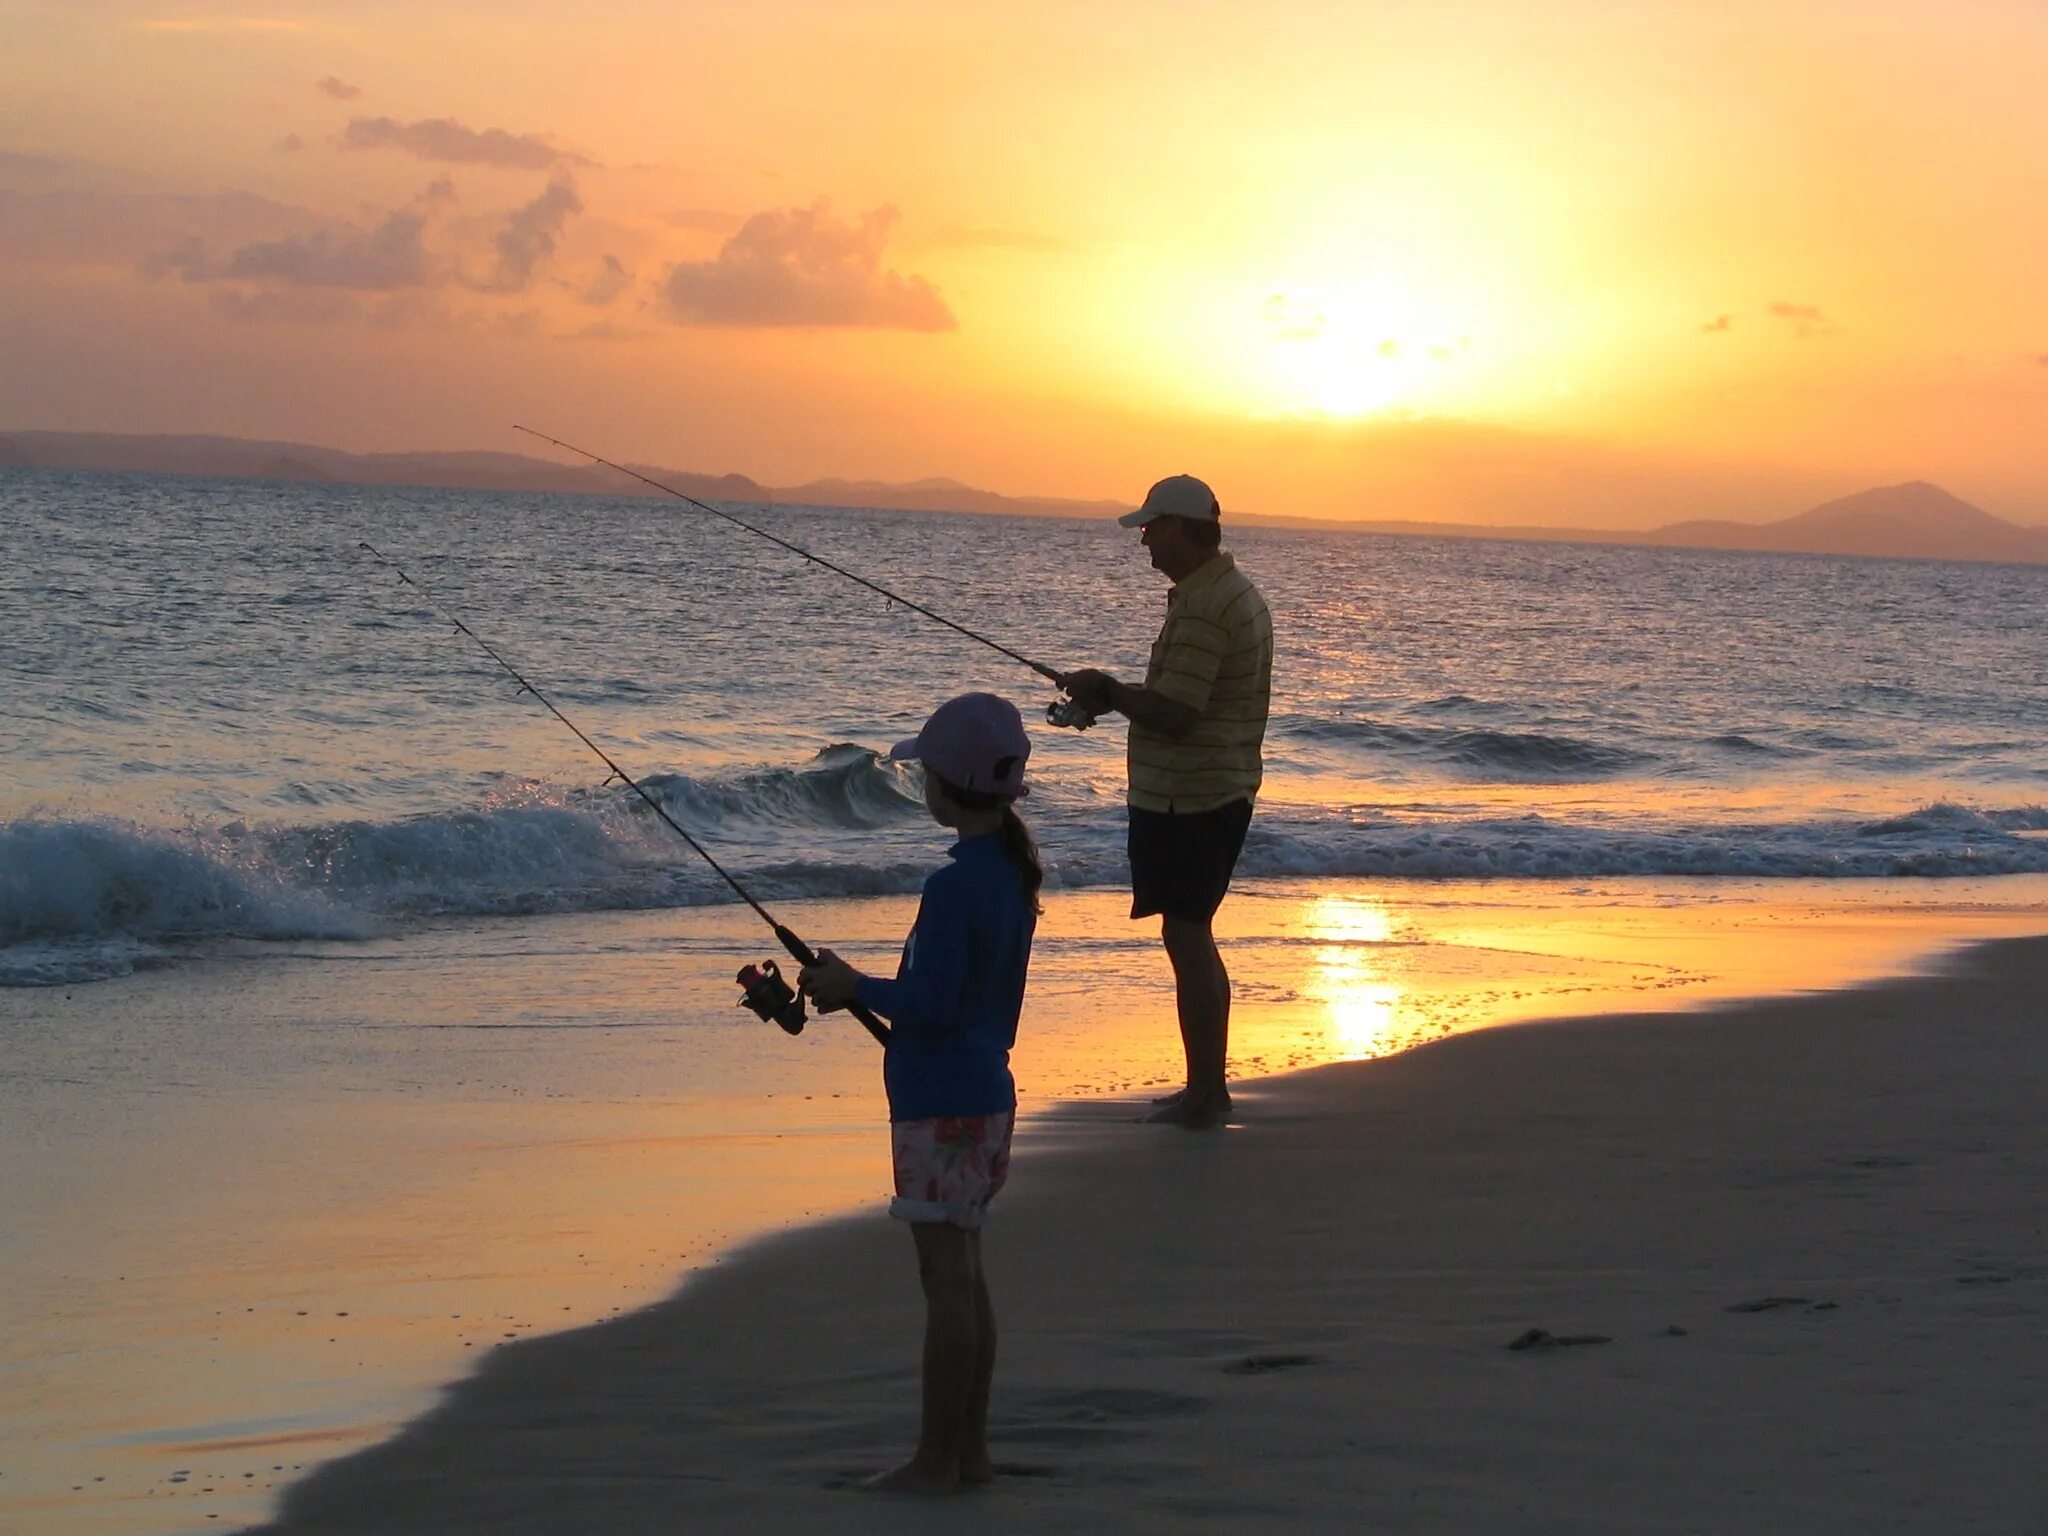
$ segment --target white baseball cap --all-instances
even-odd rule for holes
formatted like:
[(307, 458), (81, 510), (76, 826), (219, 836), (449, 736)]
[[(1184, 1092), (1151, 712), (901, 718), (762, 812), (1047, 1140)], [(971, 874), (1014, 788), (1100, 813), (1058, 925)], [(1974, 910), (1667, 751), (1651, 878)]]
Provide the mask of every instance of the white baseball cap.
[(1180, 474), (1161, 479), (1151, 487), (1141, 507), (1118, 518), (1121, 527), (1139, 527), (1159, 517), (1173, 516), (1193, 521), (1220, 522), (1220, 508), (1217, 498), (1207, 483), (1192, 475)]

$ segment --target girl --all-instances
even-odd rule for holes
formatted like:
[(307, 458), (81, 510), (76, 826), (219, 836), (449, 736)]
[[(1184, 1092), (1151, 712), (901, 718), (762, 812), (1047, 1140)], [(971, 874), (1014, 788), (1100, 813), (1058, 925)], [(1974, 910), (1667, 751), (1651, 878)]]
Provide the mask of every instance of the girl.
[(982, 1266), (980, 1231), (987, 1205), (1006, 1180), (1016, 1097), (1007, 1059), (1016, 1037), (1043, 873), (1031, 836), (1014, 809), (1031, 747), (1017, 709), (996, 695), (974, 692), (940, 705), (916, 737), (897, 744), (888, 757), (924, 764), (926, 803), (935, 821), (959, 833), (949, 864), (929, 875), (894, 980), (861, 974), (827, 950), (799, 974), (802, 987), (823, 1010), (856, 1001), (893, 1024), (883, 1063), (893, 1142), (896, 1196), (890, 1214), (911, 1224), (927, 1308), (923, 1358), (921, 1433), (912, 1459), (870, 1481), (868, 1487), (935, 1495), (992, 1479), (985, 1423), (997, 1332)]

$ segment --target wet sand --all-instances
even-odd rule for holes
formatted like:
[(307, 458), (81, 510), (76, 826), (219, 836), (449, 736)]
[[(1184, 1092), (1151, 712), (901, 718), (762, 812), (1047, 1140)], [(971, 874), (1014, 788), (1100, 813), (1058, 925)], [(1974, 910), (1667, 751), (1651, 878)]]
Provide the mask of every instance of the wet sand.
[(2048, 1137), (2048, 939), (1975, 948), (1931, 976), (1705, 1012), (1542, 1023), (1460, 1036), (1380, 1060), (1322, 1067), (1247, 1089), (1238, 1128), (1205, 1136), (1127, 1124), (1125, 1105), (1089, 1104), (1036, 1121), (987, 1241), (1004, 1341), (990, 1436), (1002, 1474), (993, 1488), (927, 1504), (834, 1486), (898, 1458), (912, 1436), (918, 1307), (906, 1238), (877, 1219), (839, 1221), (755, 1246), (661, 1305), (592, 1327), (508, 1345), (394, 1441), (326, 1468), (288, 1495), (272, 1533), (913, 1531), (966, 1521), (988, 1531), (1827, 1532), (2037, 1532), (2048, 1506), (2038, 1432), (2048, 1397)]
[[(259, 948), (97, 987), (0, 994), (0, 1270), (0, 1527), (51, 1536), (158, 1536), (247, 1525), (321, 1463), (382, 1442), (483, 1361), (459, 1402), (531, 1348), (575, 1348), (583, 1324), (662, 1329), (679, 1278), (687, 1317), (734, 1272), (755, 1286), (763, 1235), (803, 1246), (816, 1219), (862, 1213), (793, 1286), (789, 1315), (734, 1321), (730, 1348), (795, 1372), (802, 1402), (713, 1410), (677, 1399), (674, 1433), (710, 1412), (769, 1449), (734, 1462), (734, 1498), (778, 1500), (894, 1452), (909, 1420), (916, 1306), (904, 1235), (876, 1214), (884, 1171), (877, 1062), (863, 1034), (819, 1024), (793, 1042), (732, 1007), (731, 969), (761, 952), (761, 933), (730, 908), (451, 925), (405, 942)], [(1924, 965), (1960, 940), (2040, 929), (2046, 882), (2003, 880), (1846, 889), (1840, 884), (1259, 882), (1234, 895), (1224, 912), (1238, 991), (1234, 1057), (1247, 1088), (1243, 1127), (1179, 1152), (1126, 1121), (1175, 1066), (1166, 971), (1151, 934), (1132, 930), (1113, 893), (1057, 893), (1040, 940), (1018, 1070), (1027, 1109), (1018, 1176), (990, 1240), (1012, 1345), (1000, 1383), (1022, 1474), (996, 1496), (1036, 1501), (1094, 1487), (1060, 1447), (1127, 1444), (1136, 1458), (1111, 1479), (1214, 1459), (1158, 1462), (1160, 1435), (1198, 1431), (1227, 1391), (1327, 1390), (1361, 1316), (1394, 1317), (1370, 1242), (1401, 1199), (1458, 1211), (1466, 1153), (1398, 1158), (1402, 1188), (1379, 1190), (1380, 1144), (1319, 1170), (1287, 1147), (1319, 1113), (1381, 1132), (1386, 1099), (1418, 1047), (1508, 1020), (1708, 1008), (1738, 997), (1831, 988)], [(1262, 1179), (1219, 1236), (1341, 1286), (1327, 1313), (1260, 1311), (1258, 1276), (1172, 1242), (1240, 1178)], [(1066, 1380), (1011, 1375), (1060, 1339), (1190, 1380), (1167, 1392), (1203, 1402), (1161, 1420), (1113, 1391), (1057, 1407)], [(1581, 1120), (1485, 1106), (1472, 1099), (1510, 1204), (1538, 1210), (1559, 1192), (1531, 1172)], [(1626, 1071), (1580, 1063), (1573, 1116), (1611, 1109), (1670, 1131), (1644, 1158), (1706, 1156), (1686, 1100), (1641, 1102)], [(793, 906), (787, 916), (814, 940), (884, 963), (910, 915), (906, 900)], [(1302, 1066), (1374, 1059), (1356, 1086), (1376, 1107), (1314, 1109), (1317, 1079), (1271, 1077)], [(1428, 1379), (1371, 1404), (1372, 1443), (1392, 1444), (1407, 1397), (1462, 1414)], [(1923, 1050), (1940, 1055), (1973, 1014), (1945, 1006), (1928, 1012)], [(1329, 1354), (1316, 1368), (1221, 1370), (1241, 1354)], [(1083, 1195), (1039, 1193), (1073, 1150)], [(561, 1529), (580, 1529), (578, 1507), (534, 1496)], [(1133, 1266), (1097, 1291), (1076, 1282), (1112, 1260)], [(645, 1467), (588, 1474), (661, 1480), (666, 1450)], [(1029, 1269), (1034, 1245), (1063, 1256), (1055, 1274)], [(1578, 1330), (1564, 1309), (1525, 1326)], [(1368, 1376), (1387, 1365), (1357, 1343)]]

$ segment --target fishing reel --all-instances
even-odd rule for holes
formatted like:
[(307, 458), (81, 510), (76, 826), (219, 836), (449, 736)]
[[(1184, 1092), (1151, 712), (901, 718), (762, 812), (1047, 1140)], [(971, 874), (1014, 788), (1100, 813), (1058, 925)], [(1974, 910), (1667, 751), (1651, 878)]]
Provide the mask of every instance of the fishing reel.
[(1096, 722), (1097, 716), (1089, 711), (1076, 699), (1065, 695), (1047, 704), (1045, 715), (1048, 724), (1058, 727), (1087, 730)]
[(806, 1023), (806, 1015), (802, 999), (783, 978), (775, 961), (771, 959), (760, 964), (743, 966), (736, 976), (744, 994), (738, 1005), (749, 1009), (765, 1022), (773, 1022), (793, 1036), (801, 1033)]

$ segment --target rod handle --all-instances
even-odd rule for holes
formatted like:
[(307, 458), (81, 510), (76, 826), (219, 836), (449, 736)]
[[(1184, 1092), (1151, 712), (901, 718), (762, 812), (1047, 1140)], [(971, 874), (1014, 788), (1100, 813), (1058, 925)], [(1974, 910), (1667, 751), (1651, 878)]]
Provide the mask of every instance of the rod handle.
[[(784, 925), (777, 923), (771, 925), (777, 938), (791, 956), (804, 966), (815, 964), (818, 957), (801, 938)], [(864, 1006), (854, 1002), (845, 1004), (846, 1010), (865, 1027), (878, 1043), (886, 1046), (890, 1037), (890, 1028)]]

